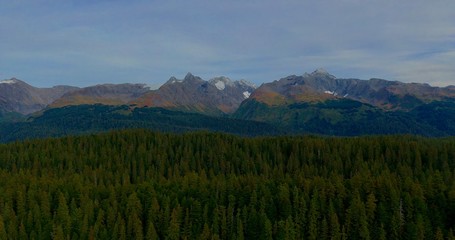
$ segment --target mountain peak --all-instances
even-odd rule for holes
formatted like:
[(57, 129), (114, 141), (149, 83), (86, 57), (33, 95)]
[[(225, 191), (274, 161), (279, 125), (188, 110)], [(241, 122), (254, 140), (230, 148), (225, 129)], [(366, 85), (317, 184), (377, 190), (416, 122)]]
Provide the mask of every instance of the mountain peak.
[(193, 75), (192, 73), (188, 72), (184, 78), (185, 79), (179, 79), (174, 76), (173, 76), (165, 83), (168, 84), (181, 83), (185, 83), (197, 81), (201, 81), (203, 80), (199, 77)]
[[(326, 70), (323, 68), (319, 68), (317, 69), (310, 74), (308, 75), (313, 76), (322, 76), (331, 78), (335, 79), (336, 77), (332, 75)], [(307, 75), (306, 73), (305, 75)]]
[(196, 77), (190, 72), (188, 72), (185, 77), (184, 80), (188, 80), (193, 79)]
[(181, 82), (182, 82), (186, 84), (198, 84), (202, 82), (206, 82), (198, 76), (193, 75), (192, 73), (188, 72), (185, 77)]
[(313, 70), (313, 74), (317, 73), (322, 74), (328, 74), (328, 71), (326, 69), (322, 68), (320, 68), (316, 69), (314, 72)]
[(238, 81), (239, 83), (239, 84), (250, 87), (255, 89), (256, 87), (256, 85), (255, 84), (244, 79), (242, 79)]

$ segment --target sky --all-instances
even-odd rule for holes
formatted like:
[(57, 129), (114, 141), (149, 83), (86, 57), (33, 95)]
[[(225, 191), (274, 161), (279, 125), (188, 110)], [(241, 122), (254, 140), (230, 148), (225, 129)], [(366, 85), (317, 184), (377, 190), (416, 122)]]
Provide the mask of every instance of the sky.
[(206, 80), (218, 76), (226, 76), (234, 80), (245, 79), (258, 85), (292, 75), (301, 75), (321, 67), (339, 78), (358, 78), (363, 79), (378, 78), (408, 82), (428, 83), (435, 86), (455, 85), (455, 0), (415, 0), (411, 1), (399, 0), (279, 0), (181, 0), (0, 0), (0, 79), (18, 78), (38, 87), (48, 87), (56, 85), (71, 85), (81, 87), (105, 83), (145, 83), (156, 88), (173, 76), (181, 79), (189, 72)]

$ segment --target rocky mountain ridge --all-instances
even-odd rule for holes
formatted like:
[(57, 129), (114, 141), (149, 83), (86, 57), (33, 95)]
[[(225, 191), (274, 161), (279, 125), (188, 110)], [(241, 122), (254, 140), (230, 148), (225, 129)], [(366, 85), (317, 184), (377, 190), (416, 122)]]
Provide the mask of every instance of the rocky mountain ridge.
[(131, 104), (141, 107), (162, 107), (175, 110), (204, 113), (210, 115), (222, 115), (231, 114), (239, 110), (240, 106), (252, 101), (262, 103), (271, 106), (285, 106), (300, 103), (318, 103), (330, 100), (336, 100), (347, 99), (371, 105), (387, 111), (409, 111), (419, 106), (435, 101), (455, 101), (455, 86), (437, 87), (419, 83), (405, 83), (374, 78), (367, 80), (351, 78), (342, 79), (334, 76), (321, 68), (311, 73), (306, 73), (300, 76), (292, 75), (264, 84), (257, 88), (252, 84), (244, 80), (235, 81), (223, 76), (205, 80), (189, 73), (182, 79), (172, 77), (158, 89), (152, 91), (144, 84), (103, 84), (82, 88), (67, 86), (57, 86), (50, 88), (37, 88), (15, 78), (0, 81), (0, 113), (16, 112), (25, 115), (48, 108), (53, 108), (71, 105), (90, 104), (120, 105), (125, 104)]
[(131, 103), (141, 107), (162, 107), (179, 110), (205, 113), (211, 115), (219, 115), (233, 113), (244, 100), (248, 98), (255, 88), (254, 85), (244, 80), (237, 81), (233, 81), (226, 77), (217, 77), (206, 81), (201, 78), (188, 73), (183, 80), (172, 77), (163, 85), (159, 89), (150, 91)]

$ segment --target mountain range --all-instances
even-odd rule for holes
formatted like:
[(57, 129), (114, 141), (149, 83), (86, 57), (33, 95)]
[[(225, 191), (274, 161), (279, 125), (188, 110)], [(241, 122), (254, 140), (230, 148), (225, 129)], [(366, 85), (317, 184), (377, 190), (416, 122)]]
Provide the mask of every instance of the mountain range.
[(50, 88), (36, 88), (16, 78), (0, 81), (0, 112), (5, 113), (17, 113), (25, 115), (29, 114), (50, 108), (56, 108), (73, 105), (90, 104), (120, 105), (127, 104), (132, 104), (142, 107), (159, 107), (190, 112), (197, 112), (212, 115), (222, 115), (232, 113), (239, 107), (243, 100), (247, 99), (255, 89), (255, 85), (245, 80), (233, 81), (226, 77), (217, 77), (207, 81), (188, 73), (183, 80), (172, 77), (157, 90), (152, 90), (145, 84), (102, 84), (81, 88), (69, 86), (58, 86)]
[(323, 69), (318, 69), (310, 74), (306, 73), (302, 76), (298, 76), (292, 75), (270, 83), (265, 83), (253, 93), (250, 99), (273, 106), (291, 104), (301, 102), (320, 102), (331, 99), (348, 99), (372, 105), (385, 110), (410, 110), (420, 105), (434, 101), (455, 101), (455, 86), (451, 86), (442, 88), (419, 83), (406, 83), (373, 78), (369, 80), (351, 79), (339, 79), (329, 73)]
[[(455, 135), (455, 86), (436, 87), (420, 83), (406, 83), (375, 78), (367, 80), (337, 78), (323, 69), (319, 69), (311, 73), (306, 73), (300, 76), (292, 75), (262, 85), (257, 88), (246, 80), (234, 81), (226, 77), (216, 77), (207, 81), (189, 73), (182, 79), (172, 77), (158, 89), (152, 90), (144, 84), (104, 84), (82, 88), (67, 86), (58, 86), (50, 88), (36, 88), (16, 78), (0, 81), (0, 122), (4, 128), (0, 134), (8, 135), (10, 139), (14, 139), (14, 131), (27, 132), (31, 129), (38, 129), (33, 124), (39, 120), (41, 128), (46, 124), (55, 124), (55, 120), (45, 120), (50, 116), (54, 119), (60, 112), (62, 121), (72, 122), (70, 111), (75, 111), (89, 119), (80, 121), (90, 123), (98, 116), (92, 109), (103, 109), (86, 107), (95, 104), (118, 106), (104, 111), (105, 123), (111, 126), (128, 127), (150, 126), (143, 122), (154, 121), (158, 127), (157, 119), (150, 119), (155, 113), (151, 114), (144, 109), (167, 109), (159, 113), (166, 115), (167, 124), (172, 124), (170, 118), (184, 119), (187, 113), (202, 114), (197, 119), (206, 123), (206, 125), (189, 121), (185, 123), (179, 120), (179, 129), (203, 129), (230, 132), (229, 128), (219, 127), (220, 124), (239, 124), (234, 133), (238, 134), (243, 131), (241, 125), (250, 126), (246, 131), (251, 131), (253, 124), (264, 123), (257, 134), (251, 132), (243, 135), (263, 135), (268, 127), (275, 134), (292, 134), (311, 133), (329, 135), (398, 134), (404, 133), (431, 136)], [(219, 119), (231, 118), (242, 120), (241, 124)], [(18, 121), (26, 121), (28, 124), (18, 124), (22, 130), (11, 126)], [(121, 118), (122, 123), (117, 123), (119, 112), (128, 114)], [(64, 134), (63, 124), (58, 132)], [(150, 116), (148, 120), (140, 116)], [(83, 132), (91, 132), (89, 127)], [(216, 117), (206, 118), (202, 115)]]

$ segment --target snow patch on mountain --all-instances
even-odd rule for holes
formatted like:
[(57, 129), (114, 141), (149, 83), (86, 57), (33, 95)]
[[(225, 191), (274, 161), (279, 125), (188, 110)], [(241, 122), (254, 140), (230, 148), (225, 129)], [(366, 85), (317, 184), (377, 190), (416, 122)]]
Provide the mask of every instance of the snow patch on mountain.
[(326, 90), (325, 92), (324, 90), (324, 93), (336, 96), (339, 94), (335, 93), (337, 92), (331, 91)]
[(256, 87), (256, 85), (255, 84), (243, 79), (242, 79), (238, 81), (239, 83), (240, 84), (246, 86), (251, 87), (255, 89)]
[(182, 80), (175, 79), (170, 82), (171, 83), (181, 83), (184, 81)]
[(182, 83), (183, 81), (183, 80), (175, 78), (177, 77), (172, 76), (167, 82), (167, 84)]
[(225, 88), (226, 87), (224, 82), (222, 81), (217, 81), (215, 84), (216, 88), (219, 90), (224, 90)]
[(243, 95), (245, 99), (249, 98), (251, 94), (249, 91), (245, 91), (244, 93), (243, 91)]
[(9, 80), (4, 80), (0, 81), (0, 84), (13, 84), (17, 83), (17, 81), (13, 79)]

